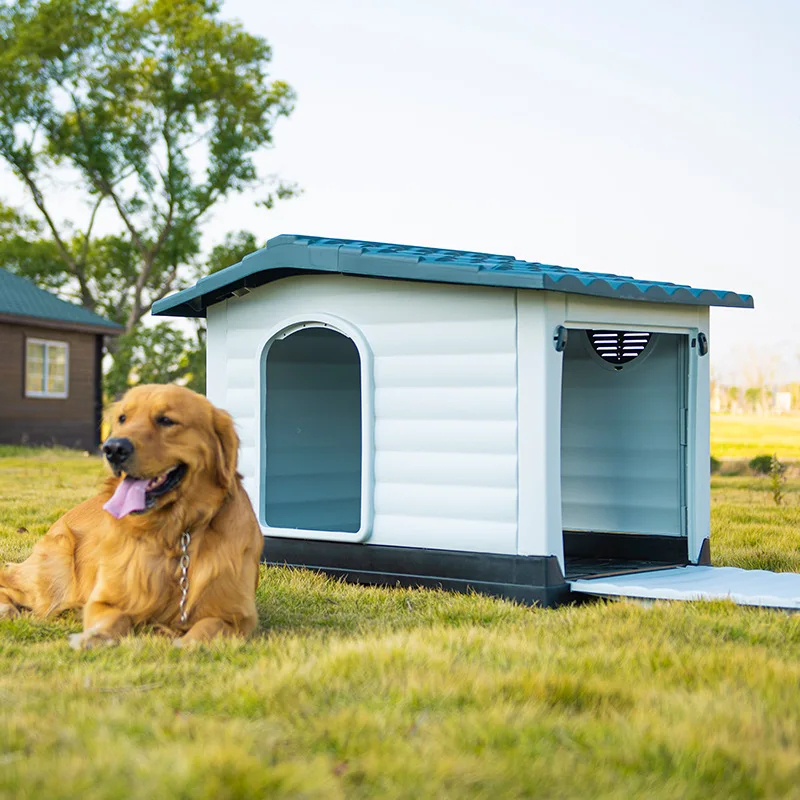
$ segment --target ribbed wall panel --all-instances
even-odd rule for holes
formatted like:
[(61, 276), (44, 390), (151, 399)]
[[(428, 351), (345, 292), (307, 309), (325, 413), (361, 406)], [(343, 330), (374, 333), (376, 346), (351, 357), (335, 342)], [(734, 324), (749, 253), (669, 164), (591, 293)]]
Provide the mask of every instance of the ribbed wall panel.
[[(253, 417), (246, 418), (237, 418), (237, 431), (239, 435), (242, 448), (257, 448), (256, 434), (257, 422)], [(239, 471), (244, 475), (249, 475), (251, 474), (246, 467), (240, 464)]]
[(209, 308), (207, 312), (207, 321), (209, 329), (214, 331), (213, 336), (207, 336), (206, 357), (206, 395), (211, 402), (224, 408), (226, 404), (227, 387), (229, 383), (227, 376), (227, 302), (222, 302)]
[(480, 453), (460, 453), (458, 459), (454, 459), (451, 452), (440, 453), (426, 452), (425, 457), (421, 460), (417, 451), (400, 452), (383, 449), (377, 455), (375, 466), (376, 481), (380, 485), (387, 483), (400, 483), (410, 474), (416, 474), (418, 482), (431, 486), (453, 486), (499, 488), (508, 488), (516, 479), (517, 461), (514, 454), (503, 455)]
[[(375, 352), (384, 356), (431, 355), (460, 356), (509, 354), (509, 346), (514, 346), (514, 330), (510, 331), (496, 320), (478, 317), (447, 322), (438, 320), (417, 320), (400, 323), (377, 322), (359, 324)], [(230, 329), (228, 333), (228, 358), (251, 358), (258, 341), (258, 333), (264, 329), (263, 324), (260, 328)], [(278, 315), (274, 322), (279, 323), (282, 315)], [(436, 343), (435, 349), (431, 347), (433, 339)], [(409, 309), (412, 313), (419, 309)]]
[[(569, 477), (579, 482), (580, 492), (587, 491), (588, 482), (594, 479), (620, 482), (631, 479), (631, 470), (630, 463), (632, 459), (629, 449), (616, 443), (606, 447), (600, 444), (597, 449), (591, 446), (570, 446), (569, 451), (572, 462)], [(672, 442), (647, 447), (647, 460), (639, 459), (636, 464), (635, 477), (636, 483), (649, 479), (659, 480), (675, 468), (675, 434), (673, 433)], [(583, 442), (589, 441), (588, 436)]]
[[(341, 276), (319, 276), (309, 275), (285, 279), (266, 287), (266, 292), (274, 298), (280, 297), (280, 302), (274, 309), (291, 315), (299, 308), (331, 313), (353, 320), (357, 317), (359, 326), (375, 324), (407, 324), (411, 322), (427, 320), (447, 322), (477, 320), (506, 321), (510, 299), (513, 304), (513, 293), (503, 289), (397, 281), (384, 281)], [(262, 308), (250, 302), (254, 296), (264, 297), (265, 288), (254, 289), (241, 303), (235, 300), (237, 318), (235, 330), (249, 329), (257, 331), (263, 328), (264, 316)]]
[[(228, 331), (228, 359), (239, 360), (251, 364), (260, 339), (259, 334), (263, 332), (264, 328), (264, 319), (260, 327), (251, 327), (241, 328), (237, 327)], [(233, 306), (247, 298), (242, 298), (229, 301)]]
[(513, 353), (515, 348), (515, 331), (495, 320), (476, 319), (453, 322), (442, 322), (438, 320), (426, 320), (394, 325), (387, 324), (364, 326), (363, 330), (376, 354), (383, 356), (410, 355), (427, 355), (434, 352), (438, 355), (454, 356)]
[(424, 454), (450, 452), (455, 460), (462, 454), (516, 454), (516, 423), (511, 421), (472, 423), (460, 420), (445, 420), (441, 421), (378, 419), (376, 423), (376, 445), (378, 453), (390, 450)]
[(239, 456), (239, 472), (244, 476), (254, 476), (258, 462), (258, 450), (254, 445), (246, 444), (242, 441), (240, 445)]
[(253, 418), (257, 411), (257, 405), (253, 404), (254, 387), (250, 389), (234, 388), (227, 389), (226, 408), (236, 419)]
[(512, 488), (491, 488), (468, 486), (423, 485), (416, 482), (412, 484), (392, 483), (382, 483), (376, 486), (376, 506), (382, 514), (397, 515), (408, 512), (408, 497), (413, 494), (415, 515), (435, 518), (464, 519), (514, 523), (516, 519), (516, 490)]
[(375, 509), (371, 543), (507, 553), (516, 553), (517, 476), (516, 369), (516, 315), (514, 291), (330, 276), (307, 276), (275, 282), (227, 302), (226, 407), (234, 414), (245, 449), (239, 466), (254, 504), (258, 508), (261, 434), (259, 366), (257, 355), (269, 332), (286, 320), (323, 314), (341, 318), (361, 331), (372, 351), (375, 388)]
[(393, 387), (412, 388), (416, 387), (423, 388), (445, 387), (450, 388), (485, 388), (496, 387), (507, 389), (510, 382), (514, 381), (516, 369), (516, 353), (492, 354), (445, 355), (421, 354), (411, 356), (382, 357), (375, 363), (375, 381), (384, 389)]
[(482, 422), (486, 420), (516, 422), (516, 398), (510, 395), (505, 388), (445, 388), (437, 387), (429, 389), (416, 387), (407, 388), (391, 387), (376, 391), (376, 413), (382, 417), (400, 420), (416, 420), (420, 419)]
[[(246, 478), (255, 476), (257, 465), (257, 453), (253, 453), (258, 443), (254, 432), (258, 409), (253, 405), (253, 398), (256, 393), (257, 383), (251, 359), (238, 359), (226, 356), (222, 370), (225, 383), (225, 399), (223, 405), (234, 418), (241, 445), (239, 464), (239, 472)], [(245, 450), (250, 451), (250, 457), (245, 458)], [(208, 329), (214, 330), (212, 323)]]
[(510, 523), (462, 518), (451, 519), (382, 514), (376, 514), (373, 535), (369, 542), (379, 545), (397, 545), (413, 542), (415, 547), (451, 550), (500, 553), (509, 552), (503, 548), (507, 542), (515, 541), (517, 528), (516, 521)]
[(253, 391), (256, 387), (256, 376), (253, 367), (252, 353), (251, 356), (247, 358), (228, 356), (226, 370), (228, 391), (242, 390)]

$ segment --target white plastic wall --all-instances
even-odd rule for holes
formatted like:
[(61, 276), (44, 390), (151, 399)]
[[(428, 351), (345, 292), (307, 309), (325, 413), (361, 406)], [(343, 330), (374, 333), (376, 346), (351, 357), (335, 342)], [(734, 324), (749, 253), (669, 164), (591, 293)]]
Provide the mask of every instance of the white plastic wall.
[[(260, 356), (269, 334), (285, 320), (334, 316), (346, 321), (361, 333), (374, 358), (374, 517), (366, 543), (526, 555), (556, 555), (563, 562), (561, 491), (561, 386), (563, 357), (553, 346), (555, 327), (629, 329), (684, 333), (695, 339), (699, 330), (708, 334), (708, 308), (599, 299), (558, 293), (311, 275), (278, 281), (208, 308), (208, 393), (211, 400), (233, 413), (242, 442), (240, 468), (255, 508), (260, 508), (259, 468), (261, 456)], [(709, 356), (699, 358), (695, 347), (689, 349), (689, 388), (687, 489), (689, 554), (696, 559), (703, 539), (709, 535)]]
[(275, 282), (209, 308), (208, 391), (211, 400), (233, 413), (242, 442), (239, 467), (255, 509), (260, 509), (261, 418), (260, 355), (269, 334), (285, 320), (339, 317), (360, 331), (373, 355), (375, 446), (374, 475), (374, 517), (367, 543), (502, 553), (517, 553), (517, 426), (516, 293), (512, 290), (363, 279), (341, 276), (304, 276)]

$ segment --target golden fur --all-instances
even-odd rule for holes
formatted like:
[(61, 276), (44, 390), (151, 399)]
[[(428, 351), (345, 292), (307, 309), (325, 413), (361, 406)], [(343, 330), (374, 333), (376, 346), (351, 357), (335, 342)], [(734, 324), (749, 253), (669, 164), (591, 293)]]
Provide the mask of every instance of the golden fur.
[[(70, 608), (83, 608), (83, 632), (72, 637), (73, 646), (85, 648), (118, 640), (138, 624), (148, 623), (180, 635), (177, 644), (208, 640), (218, 635), (248, 635), (257, 625), (255, 594), (263, 538), (248, 498), (244, 492), (236, 468), (239, 442), (230, 416), (193, 391), (181, 387), (149, 385), (133, 388), (110, 410), (111, 437), (126, 437), (135, 449), (121, 469), (140, 479), (162, 475), (180, 463), (188, 468), (177, 486), (156, 499), (153, 508), (117, 519), (102, 508), (123, 478), (110, 477), (98, 495), (75, 507), (53, 524), (25, 562), (0, 568), (0, 619), (29, 609), (38, 616), (50, 616)], [(181, 625), (179, 612), (180, 536), (187, 529), (191, 533), (187, 622)]]

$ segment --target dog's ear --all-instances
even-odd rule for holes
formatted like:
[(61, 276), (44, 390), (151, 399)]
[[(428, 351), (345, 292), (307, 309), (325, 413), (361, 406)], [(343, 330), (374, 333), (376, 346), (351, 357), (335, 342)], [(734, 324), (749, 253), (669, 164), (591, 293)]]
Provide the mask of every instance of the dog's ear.
[(213, 412), (213, 424), (218, 443), (217, 466), (217, 476), (219, 485), (227, 492), (232, 488), (236, 475), (239, 440), (234, 427), (233, 418), (226, 412), (214, 407)]

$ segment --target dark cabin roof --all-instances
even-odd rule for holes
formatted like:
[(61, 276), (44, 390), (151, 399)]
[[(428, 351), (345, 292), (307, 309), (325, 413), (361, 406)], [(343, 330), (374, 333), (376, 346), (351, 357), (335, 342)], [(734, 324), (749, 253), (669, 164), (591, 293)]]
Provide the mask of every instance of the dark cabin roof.
[(29, 280), (0, 268), (0, 320), (34, 324), (40, 322), (61, 328), (79, 330), (104, 334), (117, 335), (123, 332), (124, 327), (108, 320), (78, 305), (64, 301), (51, 293), (38, 287)]
[(232, 296), (243, 289), (249, 289), (280, 278), (303, 274), (337, 273), (356, 276), (543, 290), (627, 300), (702, 306), (754, 307), (751, 296), (728, 291), (706, 290), (666, 282), (644, 281), (625, 276), (591, 272), (564, 267), (520, 260), (512, 256), (361, 241), (294, 235), (283, 235), (271, 239), (265, 247), (247, 256), (239, 263), (200, 279), (194, 286), (160, 300), (153, 307), (153, 315), (205, 317), (207, 307)]

